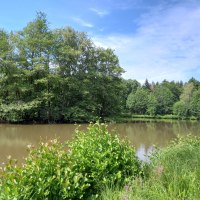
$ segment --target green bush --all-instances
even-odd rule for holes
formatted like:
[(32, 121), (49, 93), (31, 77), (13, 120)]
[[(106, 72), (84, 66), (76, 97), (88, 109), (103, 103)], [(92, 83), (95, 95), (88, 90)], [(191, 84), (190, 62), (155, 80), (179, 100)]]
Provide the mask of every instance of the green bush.
[(41, 143), (38, 148), (30, 147), (28, 157), (27, 157), (23, 166), (16, 166), (14, 161), (10, 160), (4, 169), (0, 173), (0, 199), (34, 199), (41, 200), (46, 199), (50, 200), (63, 199), (79, 199), (96, 198), (104, 186), (109, 183), (123, 185), (129, 178), (140, 174), (140, 163), (135, 154), (135, 151), (127, 141), (119, 139), (117, 135), (113, 135), (108, 133), (106, 125), (97, 123), (89, 125), (88, 130), (84, 132), (77, 130), (73, 141), (67, 142), (65, 146), (56, 140), (53, 140), (47, 143)]
[(66, 196), (67, 192), (65, 189), (67, 188), (66, 185), (69, 178), (65, 175), (71, 170), (68, 167), (68, 156), (64, 150), (64, 146), (56, 140), (53, 140), (48, 143), (41, 143), (38, 148), (29, 147), (29, 152), (28, 156), (25, 161), (25, 164), (20, 167), (15, 165), (15, 164), (11, 159), (2, 173), (2, 176), (0, 180), (1, 185), (0, 190), (0, 199), (56, 199), (61, 199)]
[(135, 151), (126, 140), (120, 140), (118, 136), (109, 134), (105, 125), (95, 124), (89, 126), (87, 132), (82, 132), (78, 131), (74, 141), (68, 145), (70, 150), (69, 156), (73, 164), (73, 171), (82, 172), (83, 176), (87, 178), (90, 185), (86, 191), (87, 195), (94, 194), (98, 193), (104, 186), (111, 183), (116, 184), (123, 185), (128, 177), (139, 175), (140, 171), (140, 163), (138, 159), (135, 155)]

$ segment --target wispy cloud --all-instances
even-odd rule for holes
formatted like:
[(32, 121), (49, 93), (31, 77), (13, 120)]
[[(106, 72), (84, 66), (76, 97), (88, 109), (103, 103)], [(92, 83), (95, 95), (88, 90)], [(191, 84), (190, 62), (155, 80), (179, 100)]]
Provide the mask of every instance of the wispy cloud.
[(75, 17), (71, 17), (73, 21), (74, 21), (80, 25), (82, 26), (91, 28), (95, 26), (91, 23), (84, 20), (80, 18)]
[(179, 5), (166, 7), (161, 5), (150, 12), (142, 16), (138, 21), (138, 29), (134, 35), (115, 35), (94, 37), (96, 44), (115, 49), (116, 54), (119, 56), (121, 66), (128, 72), (123, 75), (127, 78), (134, 78), (142, 82), (147, 78), (152, 81), (162, 81), (163, 79), (172, 80), (181, 80), (185, 81), (191, 77), (192, 73), (199, 72), (200, 64), (200, 9), (200, 4), (193, 6), (189, 6), (182, 4), (177, 4)]
[(105, 10), (101, 10), (93, 8), (90, 8), (89, 10), (97, 14), (98, 16), (103, 17), (109, 14), (109, 12)]

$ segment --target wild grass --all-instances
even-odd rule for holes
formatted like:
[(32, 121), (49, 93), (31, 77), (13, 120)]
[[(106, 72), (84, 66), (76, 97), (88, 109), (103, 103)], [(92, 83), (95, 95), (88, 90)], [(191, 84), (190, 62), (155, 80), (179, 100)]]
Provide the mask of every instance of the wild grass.
[(101, 196), (101, 200), (107, 200), (110, 196), (114, 199), (125, 200), (135, 199), (142, 200), (142, 199), (146, 200), (177, 200), (188, 199), (195, 200), (200, 199), (200, 138), (189, 135), (191, 136), (183, 137), (185, 138), (180, 137), (175, 141), (174, 141), (167, 147), (163, 149), (158, 150), (151, 155), (151, 162), (145, 166), (144, 173), (145, 174), (144, 178), (137, 178), (131, 181), (126, 187), (129, 188), (128, 190), (124, 188), (107, 188), (103, 191)]

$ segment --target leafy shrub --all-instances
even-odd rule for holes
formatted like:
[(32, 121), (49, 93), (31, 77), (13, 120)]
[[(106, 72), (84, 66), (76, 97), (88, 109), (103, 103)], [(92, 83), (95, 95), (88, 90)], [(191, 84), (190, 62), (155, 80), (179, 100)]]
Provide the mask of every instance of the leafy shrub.
[(38, 148), (30, 147), (28, 156), (25, 161), (25, 164), (21, 166), (16, 166), (14, 161), (10, 160), (4, 169), (0, 173), (0, 199), (36, 199), (40, 200), (45, 199), (51, 200), (62, 199), (85, 199), (92, 196), (97, 197), (102, 187), (109, 183), (123, 185), (130, 176), (137, 176), (140, 172), (140, 163), (135, 155), (135, 151), (127, 141), (122, 140), (121, 141), (117, 135), (112, 135), (108, 133), (106, 125), (101, 125), (97, 123), (89, 125), (88, 130), (84, 132), (77, 130), (74, 140), (66, 143), (67, 145), (62, 144), (56, 140), (53, 140), (47, 143), (41, 143)]
[(86, 192), (88, 194), (94, 194), (101, 190), (102, 187), (110, 183), (116, 183), (120, 185), (124, 184), (127, 178), (133, 176), (139, 175), (140, 171), (140, 163), (138, 159), (135, 155), (135, 150), (129, 145), (128, 141), (122, 140), (121, 141), (117, 135), (112, 135), (108, 133), (106, 125), (95, 124), (89, 126), (87, 132), (82, 132), (78, 131), (74, 141), (68, 145), (70, 150), (69, 156), (73, 164), (73, 168), (72, 171), (76, 171), (83, 174), (83, 176), (87, 177), (89, 186)]
[(62, 199), (65, 195), (66, 191), (64, 189), (67, 181), (65, 172), (68, 171), (67, 164), (68, 166), (68, 156), (64, 150), (63, 145), (56, 140), (53, 140), (48, 143), (41, 143), (37, 149), (29, 147), (29, 154), (25, 161), (25, 164), (21, 167), (17, 167), (11, 159), (8, 164), (7, 164), (2, 174), (0, 192), (0, 199), (15, 199), (13, 198), (22, 199)]

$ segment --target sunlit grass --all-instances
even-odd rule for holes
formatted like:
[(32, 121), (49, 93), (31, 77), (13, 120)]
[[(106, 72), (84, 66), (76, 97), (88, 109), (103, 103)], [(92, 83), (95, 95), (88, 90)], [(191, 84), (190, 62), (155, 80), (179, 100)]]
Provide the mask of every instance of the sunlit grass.
[(145, 170), (144, 169), (146, 175), (143, 179), (141, 178), (135, 179), (129, 183), (129, 190), (127, 191), (123, 188), (119, 189), (118, 187), (112, 188), (107, 188), (102, 193), (101, 200), (107, 200), (110, 196), (114, 199), (127, 200), (131, 199), (135, 199), (164, 200), (177, 200), (188, 199), (195, 200), (200, 199), (200, 138), (192, 136), (186, 136), (188, 137), (180, 138), (175, 141), (167, 147), (154, 153), (151, 157), (151, 162)]

